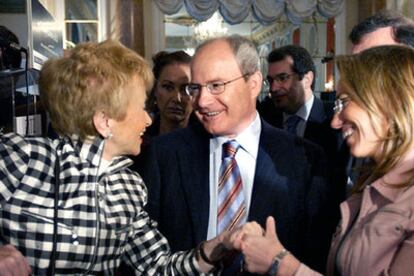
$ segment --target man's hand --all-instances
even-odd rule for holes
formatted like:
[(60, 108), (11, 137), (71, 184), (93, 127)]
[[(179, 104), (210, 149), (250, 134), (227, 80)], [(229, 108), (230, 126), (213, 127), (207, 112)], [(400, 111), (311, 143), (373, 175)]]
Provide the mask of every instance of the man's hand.
[[(253, 235), (261, 235), (263, 232), (263, 230), (259, 224), (255, 222), (249, 222), (244, 225), (229, 231), (224, 231), (214, 239), (201, 243), (198, 248), (198, 254), (201, 258), (198, 258), (201, 271), (205, 272), (209, 272), (212, 268), (212, 264), (221, 261), (231, 250), (240, 250), (243, 237), (248, 234)], [(207, 262), (205, 261), (207, 258)]]
[(253, 221), (254, 222), (249, 222), (241, 226), (230, 231), (225, 231), (220, 235), (220, 239), (224, 246), (229, 250), (236, 250), (241, 251), (241, 243), (245, 235), (257, 235), (261, 236), (264, 232), (264, 231), (261, 226), (257, 223)]

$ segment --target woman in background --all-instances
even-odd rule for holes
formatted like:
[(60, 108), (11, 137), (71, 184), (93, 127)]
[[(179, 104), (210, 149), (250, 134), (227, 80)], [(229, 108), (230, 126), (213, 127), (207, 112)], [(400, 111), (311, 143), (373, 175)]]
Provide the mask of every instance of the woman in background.
[(153, 117), (153, 124), (148, 128), (144, 137), (144, 143), (150, 142), (151, 138), (163, 134), (173, 131), (174, 129), (186, 127), (188, 125), (192, 111), (191, 99), (185, 91), (185, 86), (190, 82), (190, 67), (191, 57), (183, 51), (179, 51), (168, 53), (163, 51), (156, 54), (153, 58), (153, 72), (155, 79), (155, 84), (148, 98), (147, 103), (148, 110)]
[[(362, 176), (349, 199), (341, 204), (342, 220), (333, 239), (327, 267), (327, 275), (357, 276), (372, 275), (413, 275), (414, 268), (414, 184), (414, 49), (402, 46), (382, 46), (366, 50), (358, 55), (338, 57), (337, 64), (340, 77), (337, 89), (337, 99), (335, 105), (335, 115), (331, 124), (335, 129), (341, 129), (352, 154), (356, 157), (369, 157), (372, 161), (367, 174)], [(241, 242), (241, 248), (245, 256), (246, 266), (249, 271), (277, 275), (319, 275), (289, 253), (277, 239), (274, 219), (269, 216), (264, 236), (246, 236)]]
[[(185, 91), (185, 86), (190, 82), (190, 67), (191, 57), (183, 51), (169, 52), (162, 51), (153, 56), (153, 73), (155, 78), (155, 82), (153, 86), (146, 102), (146, 107), (153, 120), (152, 125), (147, 128), (143, 137), (142, 154), (132, 157), (134, 163), (132, 167), (135, 171), (139, 172), (143, 166), (142, 162), (144, 158), (147, 146), (153, 139), (159, 135), (168, 133), (178, 128), (183, 128), (187, 126), (189, 122), (197, 119), (191, 115), (193, 110), (192, 106), (191, 97)], [(123, 263), (120, 270), (124, 270), (124, 265)]]

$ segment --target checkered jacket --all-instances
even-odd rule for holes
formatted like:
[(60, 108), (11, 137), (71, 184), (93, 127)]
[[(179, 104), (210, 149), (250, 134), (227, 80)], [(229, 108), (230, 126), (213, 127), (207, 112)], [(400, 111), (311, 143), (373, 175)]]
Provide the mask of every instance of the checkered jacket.
[(147, 201), (147, 190), (140, 176), (126, 167), (133, 162), (124, 156), (113, 160), (108, 168), (99, 175), (98, 171), (104, 142), (100, 139), (96, 139), (90, 144), (67, 138), (52, 140), (45, 138), (24, 138), (15, 134), (7, 134), (0, 137), (0, 244), (13, 244), (26, 256), (33, 270), (33, 275), (44, 275), (48, 273), (52, 250), (54, 211), (55, 161), (59, 157), (60, 167), (59, 177), (60, 181), (58, 208), (58, 237), (55, 274), (113, 274), (122, 259), (135, 270), (137, 275), (175, 275), (198, 274), (194, 251), (171, 253), (167, 241), (156, 228), (156, 223), (150, 219), (143, 208)]

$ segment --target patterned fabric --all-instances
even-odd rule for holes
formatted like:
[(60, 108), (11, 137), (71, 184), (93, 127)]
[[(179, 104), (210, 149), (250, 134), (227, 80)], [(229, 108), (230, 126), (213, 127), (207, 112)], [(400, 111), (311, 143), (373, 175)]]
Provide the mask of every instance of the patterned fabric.
[(198, 267), (193, 250), (171, 254), (167, 240), (156, 230), (156, 223), (150, 219), (143, 208), (147, 201), (147, 190), (140, 176), (127, 168), (132, 162), (123, 156), (113, 160), (107, 169), (99, 175), (98, 171), (104, 145), (103, 140), (97, 138), (91, 143), (83, 143), (74, 139), (67, 138), (55, 140), (44, 138), (24, 138), (15, 134), (0, 135), (0, 244), (12, 243), (26, 256), (33, 270), (33, 275), (46, 275), (50, 263), (53, 232), (54, 182), (54, 168), (57, 157), (60, 161), (58, 215), (58, 238), (56, 262), (56, 274), (114, 274), (122, 259), (135, 270), (137, 275), (181, 274), (197, 274)]
[(239, 0), (211, 0), (207, 1), (195, 0), (154, 0), (160, 10), (169, 15), (177, 13), (184, 5), (188, 14), (198, 21), (204, 21), (210, 18), (213, 14), (219, 10), (224, 20), (230, 24), (236, 24), (240, 23), (247, 18), (251, 11), (254, 15), (255, 19), (259, 21), (262, 25), (268, 25), (273, 23), (281, 17), (285, 15), (293, 25), (300, 25), (303, 21), (314, 13), (318, 13), (327, 18), (334, 17), (342, 11), (344, 7), (344, 0), (310, 0), (306, 1), (300, 0), (269, 0), (265, 1)]
[(286, 130), (290, 133), (294, 135), (297, 135), (297, 128), (298, 124), (301, 120), (301, 117), (300, 117), (296, 115), (292, 115), (286, 120), (285, 124)]
[(244, 218), (246, 214), (246, 208), (242, 182), (240, 172), (235, 157), (237, 151), (240, 146), (234, 139), (223, 144), (222, 157), (222, 164), (220, 170), (220, 174), (218, 188), (218, 204), (217, 227), (217, 232), (218, 234), (226, 230), (230, 230), (239, 225), (239, 224)]

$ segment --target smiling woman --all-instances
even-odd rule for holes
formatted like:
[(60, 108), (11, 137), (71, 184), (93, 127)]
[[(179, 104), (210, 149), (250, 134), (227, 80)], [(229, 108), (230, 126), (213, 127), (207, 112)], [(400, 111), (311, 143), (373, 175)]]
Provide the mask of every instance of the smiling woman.
[(397, 164), (407, 152), (414, 147), (413, 131), (414, 127), (414, 55), (413, 50), (400, 46), (386, 46), (374, 48), (361, 55), (339, 58), (337, 62), (341, 78), (338, 87), (338, 99), (349, 97), (349, 103), (344, 106), (341, 112), (337, 113), (332, 123), (333, 127), (342, 129), (353, 154), (358, 157), (370, 157), (375, 161), (369, 167), (366, 174), (360, 179), (356, 189), (361, 189), (368, 178), (377, 178), (381, 177)]
[[(340, 205), (342, 219), (333, 238), (329, 255), (326, 275), (411, 275), (414, 270), (412, 259), (414, 252), (414, 118), (414, 49), (402, 46), (382, 46), (366, 50), (357, 55), (337, 57), (336, 61), (341, 78), (339, 84), (334, 119), (331, 126), (341, 129), (353, 155), (360, 157), (368, 157), (372, 159), (372, 163), (367, 174), (363, 176), (351, 197)], [(320, 275), (299, 261), (291, 254), (285, 255), (286, 251), (276, 235), (275, 221), (269, 217), (265, 235), (245, 237), (241, 246), (250, 271), (263, 273), (275, 269), (279, 271), (278, 275)]]
[(335, 102), (334, 110), (336, 114), (333, 119), (331, 124), (333, 128), (342, 130), (342, 137), (346, 140), (351, 152), (354, 157), (363, 158), (367, 157), (377, 161), (380, 159), (380, 152), (383, 150), (381, 144), (384, 139), (385, 131), (388, 127), (387, 122), (380, 113), (375, 113), (371, 115), (365, 109), (354, 102), (348, 94), (349, 88), (348, 89), (341, 79), (337, 88), (337, 96), (338, 98)]

